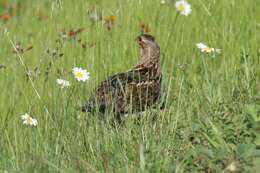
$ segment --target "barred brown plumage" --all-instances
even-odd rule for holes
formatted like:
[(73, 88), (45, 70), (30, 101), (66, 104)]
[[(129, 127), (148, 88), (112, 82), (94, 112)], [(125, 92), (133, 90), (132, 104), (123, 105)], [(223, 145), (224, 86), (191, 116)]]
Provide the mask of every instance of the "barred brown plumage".
[(161, 93), (161, 83), (162, 75), (160, 67), (160, 47), (156, 42), (153, 36), (147, 34), (143, 34), (138, 36), (138, 40), (140, 47), (140, 59), (138, 64), (130, 70), (126, 72), (113, 75), (109, 77), (104, 81), (96, 88), (86, 104), (82, 107), (82, 111), (92, 112), (97, 111), (103, 113), (107, 111), (111, 111), (115, 112), (118, 119), (120, 120), (123, 114), (145, 111), (146, 109), (159, 102)]

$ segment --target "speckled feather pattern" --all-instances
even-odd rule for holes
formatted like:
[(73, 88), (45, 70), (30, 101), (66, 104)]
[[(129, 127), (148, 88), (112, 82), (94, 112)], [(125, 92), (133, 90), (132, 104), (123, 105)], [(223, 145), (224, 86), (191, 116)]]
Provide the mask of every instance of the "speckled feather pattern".
[(119, 73), (109, 77), (98, 86), (95, 90), (93, 95), (89, 99), (86, 105), (81, 110), (91, 112), (94, 111), (98, 111), (104, 113), (107, 111), (112, 111), (120, 115), (128, 113), (139, 112), (144, 111), (148, 108), (154, 105), (158, 102), (160, 98), (161, 86), (161, 82), (162, 76), (160, 68), (160, 49), (152, 36), (148, 35), (142, 35), (138, 37), (140, 37), (143, 39), (147, 39), (147, 43), (142, 47), (140, 47), (140, 61), (137, 66), (132, 69), (128, 71), (123, 73)]

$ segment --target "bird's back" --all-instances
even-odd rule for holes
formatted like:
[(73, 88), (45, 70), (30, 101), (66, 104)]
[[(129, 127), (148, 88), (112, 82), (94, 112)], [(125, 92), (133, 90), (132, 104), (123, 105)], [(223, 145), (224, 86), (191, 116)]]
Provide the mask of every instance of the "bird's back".
[(120, 73), (109, 77), (99, 85), (90, 99), (86, 107), (85, 105), (86, 111), (91, 111), (95, 109), (94, 106), (100, 112), (111, 111), (123, 114), (126, 113), (144, 111), (146, 107), (150, 107), (157, 102), (160, 96), (161, 80), (161, 74), (155, 75), (156, 71), (152, 68), (138, 68), (140, 69), (135, 69), (124, 73)]

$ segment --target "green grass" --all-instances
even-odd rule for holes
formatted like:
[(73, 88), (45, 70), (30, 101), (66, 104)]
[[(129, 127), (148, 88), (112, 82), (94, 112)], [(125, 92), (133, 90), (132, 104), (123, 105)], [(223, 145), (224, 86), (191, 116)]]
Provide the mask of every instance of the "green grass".
[[(12, 1), (18, 5), (16, 16), (7, 21), (0, 20), (0, 63), (7, 67), (0, 69), (0, 172), (131, 172), (232, 172), (230, 167), (235, 166), (237, 172), (260, 172), (260, 154), (260, 51), (260, 17), (260, 0), (203, 0), (191, 1), (192, 13), (188, 16), (176, 16), (174, 3), (160, 5), (160, 1), (142, 0), (87, 1), (83, 0), (72, 1), (68, 0), (47, 1), (33, 0)], [(161, 47), (161, 62), (163, 74), (163, 90), (167, 98), (166, 110), (147, 110), (140, 120), (129, 117), (123, 126), (116, 128), (109, 123), (94, 116), (77, 111), (77, 107), (84, 102), (97, 84), (109, 75), (129, 69), (138, 61), (138, 47), (134, 39), (140, 32), (140, 22), (148, 24)], [(118, 19), (109, 31), (101, 21), (94, 23), (89, 19), (88, 9), (93, 5), (105, 16), (115, 15)], [(84, 83), (76, 82), (70, 72), (75, 65), (86, 68), (91, 74), (90, 80)], [(196, 47), (198, 41), (222, 49), (222, 53), (214, 57), (201, 53)], [(39, 123), (37, 127), (27, 127), (22, 124), (20, 115), (27, 112), (35, 116)], [(64, 29), (67, 33), (71, 28), (86, 28), (83, 32), (78, 34), (75, 39), (62, 40), (60, 35)], [(21, 54), (14, 54), (12, 45), (20, 42), (25, 48), (31, 45), (34, 48)], [(56, 78), (64, 78), (72, 82), (72, 88), (60, 89), (56, 82)], [(39, 74), (32, 78), (32, 83), (25, 74), (37, 67)], [(61, 57), (53, 56), (46, 53), (47, 49), (65, 54)], [(87, 45), (84, 50), (78, 42), (78, 38)], [(1, 4), (0, 13), (5, 10)], [(39, 15), (44, 17), (39, 21)]]

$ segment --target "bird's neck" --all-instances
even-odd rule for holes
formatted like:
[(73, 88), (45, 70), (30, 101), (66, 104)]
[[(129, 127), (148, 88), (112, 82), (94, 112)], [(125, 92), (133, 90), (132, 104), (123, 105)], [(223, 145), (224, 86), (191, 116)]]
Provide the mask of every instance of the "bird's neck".
[(134, 68), (134, 70), (138, 70), (143, 69), (145, 68), (150, 69), (150, 75), (155, 77), (159, 77), (161, 76), (160, 61), (160, 50), (159, 48), (155, 49), (149, 48), (145, 48), (147, 49), (141, 49), (140, 52), (140, 59), (138, 65), (137, 64)]
[(147, 48), (140, 49), (140, 59), (138, 65), (143, 65), (141, 66), (148, 67), (154, 65), (159, 65), (160, 57), (160, 52), (159, 48), (154, 49), (156, 48), (147, 47)]

